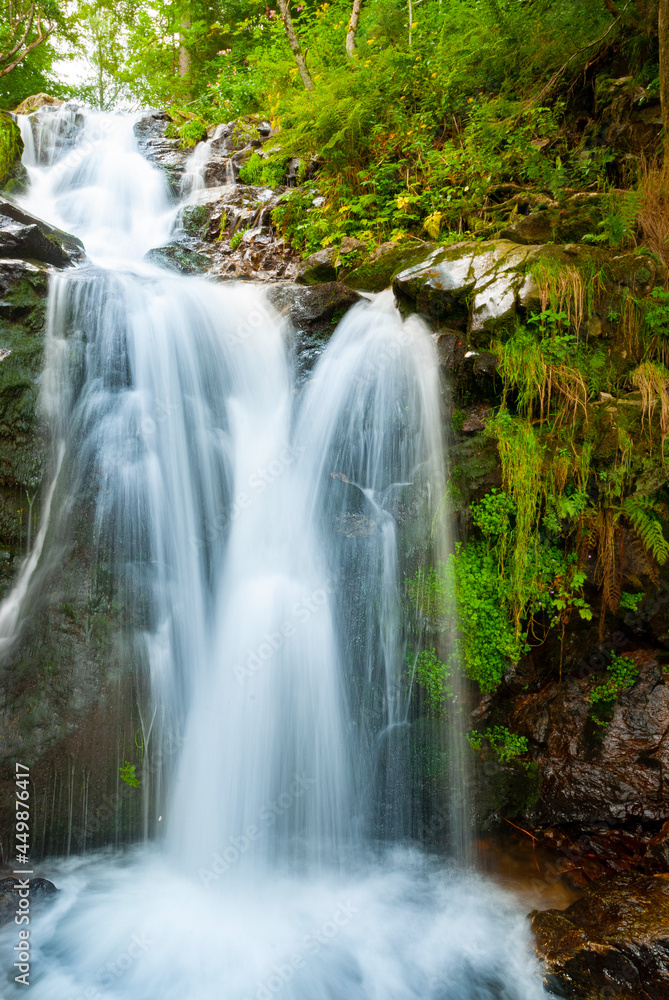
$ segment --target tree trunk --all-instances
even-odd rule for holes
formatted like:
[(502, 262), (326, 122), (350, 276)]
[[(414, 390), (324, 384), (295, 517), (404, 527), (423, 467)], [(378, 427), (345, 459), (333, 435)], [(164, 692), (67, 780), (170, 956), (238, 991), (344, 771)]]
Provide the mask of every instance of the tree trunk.
[(353, 0), (353, 4), (346, 37), (346, 50), (349, 57), (354, 56), (355, 44), (355, 39), (358, 23), (361, 8), (362, 0)]
[[(184, 38), (182, 34), (180, 37), (180, 44), (178, 56), (178, 66), (179, 76), (182, 78), (189, 74), (191, 63), (191, 55), (184, 43)], [(191, 20), (190, 15), (183, 15), (180, 20), (181, 27), (185, 29), (189, 29), (191, 25)]]
[(663, 126), (664, 151), (663, 170), (663, 185), (665, 189), (669, 183), (669, 0), (660, 0), (658, 25), (660, 62), (660, 92)]
[(296, 62), (303, 84), (307, 90), (313, 89), (313, 82), (310, 75), (291, 19), (289, 5), (289, 0), (278, 0), (280, 10), (288, 41)]

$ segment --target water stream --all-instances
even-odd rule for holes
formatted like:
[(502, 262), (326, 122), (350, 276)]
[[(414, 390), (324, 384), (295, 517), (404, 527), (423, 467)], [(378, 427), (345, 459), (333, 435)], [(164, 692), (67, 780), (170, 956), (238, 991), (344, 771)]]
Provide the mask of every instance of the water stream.
[[(120, 602), (132, 611), (133, 656), (151, 682), (143, 719), (145, 842), (122, 853), (95, 852), (42, 866), (63, 892), (31, 925), (33, 1000), (271, 1000), (534, 1000), (544, 995), (533, 965), (526, 922), (512, 899), (463, 866), (460, 847), (450, 861), (428, 857), (412, 846), (411, 774), (406, 751), (411, 689), (406, 679), (407, 636), (401, 613), (405, 578), (428, 559), (444, 558), (451, 543), (440, 503), (446, 489), (438, 365), (430, 333), (417, 318), (403, 323), (387, 295), (354, 307), (341, 322), (307, 383), (298, 390), (291, 330), (269, 304), (262, 287), (180, 277), (144, 262), (145, 251), (167, 240), (176, 215), (163, 175), (138, 154), (130, 116), (87, 114), (71, 145), (58, 144), (58, 113), (25, 157), (32, 181), (24, 206), (83, 239), (89, 262), (52, 278), (41, 407), (51, 430), (53, 459), (39, 535), (14, 591), (0, 610), (2, 641), (12, 646), (35, 589), (55, 570), (82, 508), (90, 512), (87, 541), (96, 563), (114, 578)], [(455, 844), (463, 839), (464, 816), (454, 803), (448, 825)]]

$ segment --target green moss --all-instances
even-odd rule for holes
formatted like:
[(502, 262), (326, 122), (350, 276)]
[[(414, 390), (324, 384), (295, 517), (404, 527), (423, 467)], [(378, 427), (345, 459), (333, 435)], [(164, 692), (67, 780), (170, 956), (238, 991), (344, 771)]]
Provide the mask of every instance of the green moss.
[(27, 177), (27, 173), (21, 162), (22, 155), (24, 146), (19, 127), (8, 114), (0, 111), (0, 190), (19, 192), (25, 188)]
[(184, 208), (181, 218), (181, 224), (184, 230), (189, 234), (194, 235), (203, 229), (208, 222), (209, 216), (206, 206), (202, 205), (192, 205)]
[(474, 772), (473, 793), (473, 817), (476, 827), (481, 830), (491, 829), (503, 818), (510, 818), (527, 813), (539, 800), (541, 789), (541, 774), (539, 766), (535, 761), (524, 763), (516, 759), (503, 764), (491, 754), (484, 757), (478, 757)]
[(365, 261), (348, 274), (343, 280), (348, 286), (357, 290), (377, 292), (389, 287), (394, 277), (402, 271), (421, 262), (433, 247), (424, 243), (397, 243), (382, 245)]

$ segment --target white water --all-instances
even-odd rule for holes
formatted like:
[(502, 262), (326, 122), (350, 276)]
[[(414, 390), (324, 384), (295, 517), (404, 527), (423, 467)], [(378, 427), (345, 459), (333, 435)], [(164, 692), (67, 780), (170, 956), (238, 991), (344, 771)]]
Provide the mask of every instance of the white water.
[[(406, 765), (381, 765), (408, 726), (410, 691), (404, 678), (405, 632), (401, 613), (403, 577), (430, 554), (442, 558), (448, 544), (433, 520), (444, 490), (438, 369), (431, 337), (418, 320), (403, 324), (387, 299), (356, 307), (339, 326), (305, 391), (297, 396), (289, 335), (259, 289), (173, 276), (140, 262), (145, 250), (163, 240), (173, 214), (163, 179), (135, 150), (130, 117), (90, 115), (75, 146), (49, 167), (32, 167), (29, 208), (82, 237), (95, 264), (56, 277), (52, 286), (43, 406), (62, 462), (37, 555), (46, 576), (83, 508), (93, 510), (90, 547), (116, 580), (119, 598), (135, 614), (136, 650), (151, 675), (152, 706), (144, 718), (146, 829), (165, 835), (122, 856), (102, 853), (42, 866), (64, 892), (30, 925), (33, 954), (31, 997), (42, 1000), (106, 997), (117, 1000), (400, 1000), (533, 1000), (544, 995), (532, 969), (526, 925), (510, 900), (482, 882), (392, 843), (410, 832)], [(13, 947), (13, 928), (0, 934), (0, 948)], [(182, 748), (176, 756), (161, 751), (167, 743)]]
[(36, 161), (36, 154), (31, 119), (28, 115), (17, 115), (16, 119), (20, 129), (24, 147), (22, 158), (22, 162), (26, 167), (35, 165)]

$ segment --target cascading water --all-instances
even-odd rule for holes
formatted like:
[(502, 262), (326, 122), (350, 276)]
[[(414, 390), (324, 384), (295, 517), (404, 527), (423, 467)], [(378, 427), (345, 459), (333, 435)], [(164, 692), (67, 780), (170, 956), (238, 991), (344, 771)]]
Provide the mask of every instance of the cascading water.
[[(55, 445), (50, 492), (31, 567), (18, 583), (4, 637), (11, 644), (32, 589), (47, 579), (82, 510), (92, 511), (86, 541), (95, 564), (108, 570), (132, 622), (133, 650), (150, 675), (151, 705), (144, 720), (146, 830), (166, 832), (123, 854), (95, 853), (48, 866), (63, 892), (32, 924), (32, 994), (37, 1000), (100, 997), (128, 1000), (378, 1000), (533, 1000), (544, 994), (532, 970), (522, 917), (507, 897), (457, 868), (397, 845), (412, 829), (406, 810), (408, 774), (402, 762), (410, 696), (403, 679), (407, 640), (400, 614), (402, 579), (427, 557), (443, 558), (448, 547), (438, 510), (445, 484), (437, 362), (429, 333), (418, 319), (403, 324), (386, 298), (355, 307), (339, 326), (305, 389), (298, 395), (288, 332), (257, 286), (220, 285), (169, 274), (142, 262), (143, 253), (166, 237), (173, 218), (165, 183), (134, 149), (131, 116), (87, 115), (76, 145), (50, 166), (32, 166), (28, 207), (83, 238), (92, 262), (52, 280), (43, 404)], [(160, 751), (168, 743), (180, 747), (178, 755)]]

